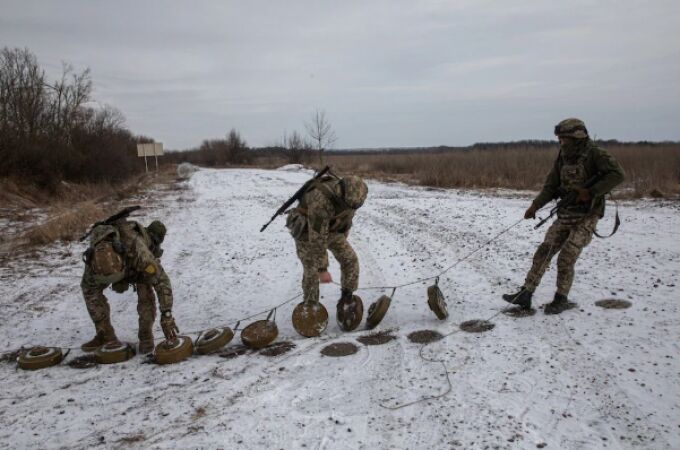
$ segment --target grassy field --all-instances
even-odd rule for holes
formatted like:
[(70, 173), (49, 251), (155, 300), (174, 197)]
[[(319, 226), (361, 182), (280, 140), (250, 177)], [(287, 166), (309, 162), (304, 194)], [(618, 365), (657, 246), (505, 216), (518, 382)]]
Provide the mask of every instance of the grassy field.
[[(536, 190), (540, 188), (558, 152), (556, 144), (553, 148), (516, 147), (485, 149), (474, 148), (441, 152), (375, 153), (359, 154), (355, 153), (344, 155), (336, 153), (327, 156), (327, 162), (340, 172), (350, 172), (383, 179), (394, 179), (414, 184), (446, 188), (502, 188), (526, 190)], [(626, 173), (626, 180), (617, 190), (620, 196), (635, 198), (650, 196), (677, 197), (680, 193), (680, 144), (670, 143), (666, 144), (616, 144), (603, 146), (618, 159)]]

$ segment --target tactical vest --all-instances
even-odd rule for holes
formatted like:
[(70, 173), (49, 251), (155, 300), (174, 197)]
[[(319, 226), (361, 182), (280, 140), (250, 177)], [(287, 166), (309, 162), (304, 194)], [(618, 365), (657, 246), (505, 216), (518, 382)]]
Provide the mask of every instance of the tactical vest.
[[(583, 187), (586, 183), (588, 179), (588, 175), (585, 165), (585, 161), (588, 156), (589, 149), (582, 152), (574, 162), (567, 162), (566, 158), (562, 157), (562, 165), (560, 169), (560, 189), (564, 192), (570, 191), (577, 187)], [(558, 211), (558, 216), (566, 219), (571, 218), (579, 218), (584, 216), (590, 212), (592, 204), (592, 199), (589, 203), (576, 203)]]

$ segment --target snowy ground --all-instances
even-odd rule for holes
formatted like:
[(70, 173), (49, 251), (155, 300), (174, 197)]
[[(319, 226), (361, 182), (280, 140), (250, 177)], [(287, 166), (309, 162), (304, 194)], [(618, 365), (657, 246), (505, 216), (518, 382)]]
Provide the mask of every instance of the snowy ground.
[[(367, 331), (342, 334), (333, 319), (339, 287), (322, 286), (322, 296), (332, 318), (322, 339), (304, 339), (297, 335), (289, 321), (294, 302), (278, 310), (279, 341), (294, 341), (295, 350), (274, 358), (253, 353), (229, 359), (218, 356), (197, 356), (177, 365), (157, 366), (137, 357), (126, 363), (79, 370), (63, 365), (35, 372), (17, 371), (12, 363), (0, 363), (0, 448), (241, 448), (296, 449), (545, 448), (564, 449), (607, 448), (680, 448), (680, 211), (676, 205), (635, 201), (622, 207), (623, 228), (612, 240), (592, 242), (579, 263), (572, 297), (580, 307), (560, 315), (513, 318), (499, 312), (506, 306), (499, 296), (521, 284), (533, 251), (544, 234), (526, 221), (442, 278), (440, 284), (449, 303), (450, 319), (439, 322), (426, 306), (426, 283), (398, 290), (380, 330), (392, 329), (397, 339), (381, 346), (362, 346), (355, 341)], [(186, 189), (156, 192), (157, 207), (146, 209), (141, 221), (162, 218), (169, 228), (163, 261), (175, 289), (175, 316), (183, 332), (227, 324), (296, 295), (302, 271), (281, 218), (262, 234), (258, 228), (309, 175), (300, 171), (200, 170), (186, 184)], [(361, 259), (361, 285), (392, 285), (435, 274), (520, 218), (529, 198), (371, 183), (369, 199), (357, 215), (350, 239)], [(0, 270), (0, 346), (3, 351), (36, 344), (76, 347), (94, 333), (79, 292), (82, 244), (53, 245), (37, 260), (15, 260)], [(443, 364), (426, 362), (418, 356), (420, 348), (405, 337), (414, 330), (431, 329), (447, 335), (468, 319), (490, 319), (496, 327), (485, 333), (455, 333), (423, 350), (424, 357), (443, 360)], [(108, 292), (119, 338), (135, 342), (137, 317), (133, 292), (118, 295)], [(322, 357), (320, 349), (332, 342), (355, 342), (360, 352), (344, 358)], [(552, 300), (555, 272), (551, 268), (535, 297), (538, 305)], [(604, 298), (629, 299), (634, 306), (624, 310), (603, 310), (593, 303)], [(388, 408), (447, 391), (446, 369), (453, 389), (443, 397), (396, 410)], [(381, 292), (360, 291), (366, 308)], [(599, 227), (607, 232), (612, 223), (610, 215)], [(67, 360), (82, 354), (74, 349)], [(339, 280), (337, 264), (330, 269)]]

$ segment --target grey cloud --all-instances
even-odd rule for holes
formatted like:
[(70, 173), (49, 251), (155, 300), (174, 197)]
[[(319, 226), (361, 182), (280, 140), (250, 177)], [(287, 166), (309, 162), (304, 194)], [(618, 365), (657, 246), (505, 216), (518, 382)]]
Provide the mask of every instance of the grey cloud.
[(565, 116), (582, 116), (601, 137), (625, 139), (680, 139), (680, 25), (680, 4), (674, 1), (567, 2), (517, 1), (350, 1), (238, 2), (116, 1), (1, 1), (0, 44), (31, 48), (55, 77), (63, 59), (79, 68), (92, 67), (97, 101), (121, 108), (132, 131), (153, 136), (175, 149), (196, 145), (204, 138), (220, 136), (235, 126), (252, 145), (270, 144), (287, 131), (298, 130), (316, 107), (325, 109), (338, 133), (340, 147), (452, 145), (525, 138), (549, 138), (552, 125)]

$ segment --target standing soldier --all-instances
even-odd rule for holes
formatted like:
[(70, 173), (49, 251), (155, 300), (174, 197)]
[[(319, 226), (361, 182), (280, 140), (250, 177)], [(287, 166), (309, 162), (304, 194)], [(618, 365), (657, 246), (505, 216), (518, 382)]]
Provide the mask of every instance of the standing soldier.
[(344, 331), (351, 331), (361, 322), (363, 311), (363, 305), (356, 304), (361, 301), (352, 293), (358, 288), (359, 264), (357, 256), (347, 239), (356, 210), (362, 206), (368, 193), (368, 188), (359, 176), (340, 178), (333, 176), (326, 176), (313, 180), (300, 199), (298, 207), (290, 211), (287, 220), (287, 226), (295, 239), (297, 254), (303, 266), (303, 276), (302, 283), (304, 303), (315, 304), (319, 302), (319, 283), (329, 283), (333, 281), (328, 270), (328, 249), (332, 252), (336, 260), (340, 263), (342, 295), (337, 305), (337, 322)]
[(531, 308), (532, 295), (555, 254), (559, 253), (557, 261), (557, 287), (554, 300), (545, 307), (545, 314), (558, 314), (576, 305), (567, 299), (574, 277), (574, 266), (581, 252), (591, 242), (598, 220), (604, 215), (605, 201), (604, 196), (624, 180), (624, 172), (615, 158), (595, 144), (589, 137), (584, 122), (574, 117), (562, 121), (554, 128), (560, 144), (560, 152), (549, 174), (541, 191), (524, 214), (525, 219), (535, 218), (536, 211), (552, 200), (566, 195), (571, 192), (576, 196), (576, 202), (560, 209), (557, 214), (557, 218), (547, 231), (544, 241), (538, 248), (533, 258), (533, 264), (526, 277), (524, 285), (517, 293), (503, 295), (504, 300), (527, 309)]
[(81, 284), (82, 291), (87, 309), (96, 329), (95, 337), (81, 346), (83, 351), (90, 352), (105, 344), (118, 342), (115, 332), (110, 320), (110, 307), (103, 291), (109, 284), (117, 293), (125, 292), (131, 283), (135, 285), (138, 297), (139, 331), (139, 353), (150, 353), (154, 348), (153, 326), (156, 314), (154, 291), (157, 295), (161, 313), (160, 323), (166, 339), (173, 340), (179, 331), (172, 316), (173, 296), (171, 283), (160, 262), (162, 251), (160, 246), (166, 234), (166, 228), (162, 222), (154, 221), (146, 228), (136, 222), (125, 220), (126, 213), (122, 218), (112, 221), (110, 219), (95, 225), (91, 232), (90, 245), (85, 254), (85, 269)]

